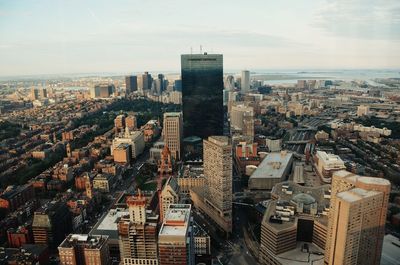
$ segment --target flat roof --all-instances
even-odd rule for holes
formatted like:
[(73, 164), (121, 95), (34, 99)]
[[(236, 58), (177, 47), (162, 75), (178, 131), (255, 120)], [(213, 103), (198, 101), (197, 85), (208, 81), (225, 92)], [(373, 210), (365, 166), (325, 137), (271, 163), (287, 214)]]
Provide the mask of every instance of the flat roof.
[(111, 209), (98, 221), (94, 227), (90, 232), (91, 235), (95, 235), (97, 234), (110, 236), (110, 238), (114, 239), (118, 239), (118, 222), (120, 218), (124, 216), (129, 215), (129, 211), (126, 209), (116, 208), (118, 209)]
[(370, 190), (366, 190), (359, 188), (354, 188), (348, 191), (341, 192), (336, 195), (336, 197), (348, 202), (353, 202), (364, 199), (365, 198), (379, 194), (380, 192)]
[[(306, 242), (297, 242), (296, 248), (278, 255), (276, 255), (276, 259), (283, 265), (302, 265), (310, 263), (314, 265), (324, 265), (324, 251), (316, 245), (312, 243)], [(301, 248), (303, 244), (307, 244), (309, 248), (310, 255), (306, 252), (301, 252)]]
[(159, 236), (166, 235), (185, 236), (187, 232), (189, 225), (190, 219), (191, 205), (185, 204), (171, 204), (165, 216), (164, 221), (160, 229)]
[(284, 173), (289, 164), (289, 163), (293, 156), (293, 153), (287, 152), (273, 152), (271, 153), (270, 153), (266, 156), (258, 167), (253, 173), (250, 177), (251, 178), (276, 178), (280, 179)]
[(389, 234), (384, 236), (381, 260), (381, 265), (395, 265), (399, 264), (400, 256), (400, 239), (392, 235)]

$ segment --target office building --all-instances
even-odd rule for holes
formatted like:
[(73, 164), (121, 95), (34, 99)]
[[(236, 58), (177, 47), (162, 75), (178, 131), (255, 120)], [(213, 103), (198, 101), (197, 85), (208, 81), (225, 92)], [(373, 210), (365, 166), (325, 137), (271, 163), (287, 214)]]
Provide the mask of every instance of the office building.
[(32, 87), (30, 92), (30, 96), (31, 100), (38, 100), (39, 98), (39, 90), (37, 88), (33, 87)]
[(190, 265), (194, 264), (194, 253), (193, 234), (191, 226), (191, 204), (171, 204), (166, 214), (160, 229), (158, 238), (159, 256), (160, 265)]
[(127, 94), (131, 93), (135, 91), (137, 91), (138, 84), (137, 83), (137, 76), (131, 75), (125, 77), (126, 91)]
[(142, 92), (146, 92), (150, 90), (152, 86), (153, 80), (152, 75), (147, 72), (143, 72), (145, 73), (141, 75), (139, 79), (138, 77), (138, 87), (141, 91)]
[(161, 223), (163, 220), (165, 215), (171, 204), (177, 204), (179, 201), (179, 186), (175, 177), (169, 177), (164, 185), (164, 186), (160, 192), (159, 204), (160, 206), (160, 217)]
[(159, 215), (154, 215), (152, 211), (147, 209), (146, 198), (139, 192), (138, 196), (129, 196), (126, 200), (128, 207), (129, 216), (121, 217), (118, 223), (119, 245), (122, 264), (127, 265), (158, 265), (157, 246), (157, 228)]
[(164, 113), (163, 128), (164, 143), (170, 151), (172, 156), (175, 160), (180, 160), (181, 158), (182, 145), (183, 129), (183, 124), (182, 113), (178, 112), (172, 112), (168, 113)]
[(114, 162), (117, 163), (124, 165), (129, 165), (131, 161), (131, 147), (130, 145), (125, 143), (122, 143), (116, 147), (113, 152)]
[(195, 207), (200, 209), (213, 219), (225, 232), (230, 233), (232, 230), (232, 147), (229, 138), (224, 136), (210, 136), (207, 140), (203, 140), (203, 145), (204, 149), (203, 153), (204, 169), (204, 174), (206, 181), (205, 187), (193, 188), (190, 193)]
[(184, 124), (184, 137), (195, 136), (205, 139), (212, 135), (223, 135), (224, 118), (223, 101), (223, 56), (220, 54), (185, 54), (181, 56), (182, 95), (183, 118)]
[(230, 117), (231, 127), (232, 131), (237, 131), (243, 136), (247, 137), (252, 141), (254, 137), (254, 112), (253, 107), (242, 105), (236, 105), (232, 106), (230, 113)]
[(250, 91), (250, 71), (246, 70), (243, 70), (241, 74), (241, 91), (245, 93)]
[(90, 97), (93, 99), (110, 98), (113, 93), (114, 93), (115, 89), (115, 88), (113, 84), (104, 84), (100, 85), (95, 85), (95, 86), (90, 88)]
[(119, 135), (114, 138), (112, 144), (111, 152), (112, 156), (115, 148), (116, 149), (120, 144), (129, 144), (131, 148), (131, 159), (135, 159), (143, 152), (145, 145), (144, 139), (144, 135), (142, 131), (130, 131), (127, 127), (124, 132), (124, 133)]
[(114, 120), (115, 133), (117, 134), (125, 129), (126, 125), (126, 121), (124, 120), (126, 120), (125, 115), (121, 114), (122, 115), (118, 115)]
[(60, 201), (52, 201), (47, 203), (40, 208), (34, 212), (32, 227), (33, 236), (35, 244), (46, 244), (51, 249), (56, 249), (60, 243), (64, 240), (65, 236), (71, 232), (72, 222), (71, 215), (65, 203)]
[[(294, 265), (306, 263), (309, 264), (323, 264), (323, 258), (327, 228), (330, 193), (329, 192), (330, 187), (327, 185), (316, 187), (307, 187), (299, 185), (291, 181), (277, 183), (271, 191), (271, 199), (266, 205), (266, 209), (261, 224), (261, 235), (259, 257), (260, 264), (271, 265)], [(310, 253), (304, 251), (305, 243)]]
[(340, 264), (380, 264), (383, 240), (385, 232), (385, 226), (390, 190), (390, 181), (380, 178), (359, 176), (344, 170), (333, 172), (331, 191), (331, 197), (326, 245), (325, 250), (325, 264), (335, 265)]
[(137, 126), (137, 119), (135, 115), (128, 115), (125, 119), (125, 124), (126, 128), (127, 128), (131, 131), (137, 130), (138, 129)]
[(111, 264), (109, 249), (107, 244), (108, 236), (95, 235), (73, 234), (69, 234), (65, 239), (58, 248), (60, 260), (60, 265), (107, 265)]

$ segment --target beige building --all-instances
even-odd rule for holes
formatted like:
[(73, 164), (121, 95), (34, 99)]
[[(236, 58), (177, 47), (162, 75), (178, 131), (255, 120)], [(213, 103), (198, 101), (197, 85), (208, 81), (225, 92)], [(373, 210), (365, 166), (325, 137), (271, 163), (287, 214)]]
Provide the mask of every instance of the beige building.
[(390, 181), (380, 178), (359, 176), (343, 170), (333, 173), (331, 199), (327, 237), (325, 250), (325, 264), (335, 265), (340, 264), (380, 264), (384, 232), (390, 189)]
[(330, 183), (331, 181), (332, 176), (333, 172), (346, 169), (344, 163), (338, 155), (330, 154), (323, 151), (317, 151), (317, 152), (314, 159), (315, 163), (316, 170), (319, 175), (325, 183)]
[(145, 145), (144, 139), (144, 135), (142, 131), (130, 131), (127, 127), (124, 132), (124, 133), (119, 135), (114, 138), (112, 144), (111, 153), (113, 156), (114, 149), (118, 147), (121, 144), (129, 144), (131, 147), (131, 158), (134, 159), (142, 153), (144, 149)]
[(110, 192), (111, 188), (112, 188), (115, 181), (115, 176), (114, 176), (110, 174), (97, 174), (95, 178), (93, 180), (93, 189), (95, 189), (102, 192)]
[(131, 146), (128, 144), (121, 143), (120, 145), (115, 148), (113, 152), (114, 162), (119, 163), (125, 165), (129, 165), (131, 161)]
[(171, 204), (177, 204), (179, 201), (179, 187), (176, 178), (172, 177), (169, 177), (161, 191), (159, 199), (160, 199), (160, 217), (161, 223), (163, 220), (165, 215)]
[(253, 107), (247, 106), (243, 105), (238, 105), (232, 106), (230, 114), (230, 118), (231, 126), (232, 130), (236, 131), (240, 131), (243, 136), (247, 136), (251, 138), (252, 140), (254, 137), (254, 112)]
[(164, 144), (168, 146), (172, 156), (176, 160), (180, 160), (181, 158), (182, 143), (183, 129), (183, 120), (182, 113), (178, 112), (172, 112), (168, 113), (164, 113), (163, 128)]
[(224, 136), (210, 136), (208, 139), (203, 141), (203, 149), (204, 173), (206, 182), (206, 186), (203, 188), (192, 188), (190, 194), (195, 206), (203, 211), (215, 221), (225, 232), (230, 233), (232, 230), (232, 147), (228, 137)]
[(177, 180), (178, 182), (180, 193), (188, 194), (190, 193), (190, 189), (196, 187), (204, 187), (205, 185), (204, 168), (201, 166), (186, 165), (183, 169), (178, 176)]
[(357, 107), (357, 116), (359, 117), (367, 115), (369, 115), (369, 106), (365, 105), (361, 105)]
[[(276, 184), (271, 192), (271, 199), (266, 206), (266, 210), (261, 225), (261, 236), (259, 254), (259, 258), (260, 264), (271, 265), (294, 265), (308, 263), (317, 265), (323, 263), (322, 257), (324, 250), (328, 219), (327, 216), (327, 210), (329, 206), (329, 185), (314, 187), (306, 187), (290, 181)], [(308, 246), (310, 254), (301, 250), (305, 242)]]
[(123, 265), (155, 265), (159, 264), (157, 254), (157, 233), (158, 215), (155, 215), (150, 211), (146, 209), (146, 198), (139, 193), (139, 196), (131, 196), (127, 198), (127, 203), (129, 211), (129, 217), (123, 216), (118, 223), (119, 245), (121, 260)]
[(130, 115), (125, 118), (125, 124), (128, 129), (132, 131), (138, 129), (137, 126), (137, 120), (135, 115)]
[(60, 260), (60, 265), (107, 265), (111, 264), (108, 245), (107, 242), (109, 236), (75, 234), (71, 234), (65, 238), (58, 248)]
[(254, 190), (271, 190), (276, 184), (286, 180), (291, 171), (292, 166), (293, 162), (293, 153), (285, 151), (279, 152), (273, 152), (269, 153), (262, 161), (255, 171), (251, 175), (249, 179), (249, 189)]
[(190, 265), (194, 264), (194, 253), (193, 234), (191, 226), (191, 204), (171, 204), (166, 214), (160, 229), (158, 238), (159, 258), (160, 265), (164, 265), (185, 264)]
[(269, 152), (277, 152), (281, 151), (282, 147), (282, 139), (274, 139), (266, 138), (265, 143), (266, 141), (266, 145), (268, 148)]
[(121, 114), (122, 115), (118, 115), (114, 120), (115, 131), (116, 133), (121, 132), (124, 128), (125, 130), (126, 124), (126, 120), (125, 115)]

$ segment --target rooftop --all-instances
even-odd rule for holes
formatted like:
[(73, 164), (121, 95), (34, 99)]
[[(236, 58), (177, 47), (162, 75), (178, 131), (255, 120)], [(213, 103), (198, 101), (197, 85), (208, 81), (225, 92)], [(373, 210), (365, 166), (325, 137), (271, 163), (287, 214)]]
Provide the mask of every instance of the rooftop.
[(171, 204), (167, 212), (163, 223), (159, 233), (160, 236), (167, 235), (181, 236), (185, 236), (187, 232), (190, 223), (190, 219), (191, 205), (187, 204)]
[(118, 223), (119, 219), (123, 216), (128, 216), (129, 214), (128, 210), (126, 209), (116, 208), (118, 209), (112, 209), (104, 215), (102, 217), (97, 223), (91, 231), (90, 234), (98, 234), (111, 236), (109, 237), (113, 239), (118, 239)]
[(399, 264), (400, 256), (400, 239), (392, 235), (389, 234), (384, 236), (382, 252), (381, 261), (381, 265), (394, 265)]
[(258, 167), (253, 173), (250, 178), (278, 178), (280, 179), (284, 173), (286, 168), (289, 164), (293, 156), (293, 154), (292, 153), (281, 151), (283, 152), (276, 152), (270, 153), (266, 156)]
[[(276, 256), (276, 259), (283, 265), (301, 265), (305, 264), (322, 265), (324, 264), (324, 251), (314, 244), (305, 242), (297, 242), (296, 249), (291, 250), (283, 253)], [(309, 253), (302, 251), (302, 245), (307, 244), (309, 249)]]

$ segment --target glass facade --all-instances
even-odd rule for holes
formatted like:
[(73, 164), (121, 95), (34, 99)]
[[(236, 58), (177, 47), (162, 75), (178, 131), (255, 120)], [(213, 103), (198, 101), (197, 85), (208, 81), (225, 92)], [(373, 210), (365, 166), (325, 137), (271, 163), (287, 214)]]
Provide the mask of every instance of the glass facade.
[(181, 56), (182, 93), (182, 100), (184, 132), (184, 137), (195, 136), (205, 139), (209, 136), (223, 134), (224, 119), (223, 100), (223, 58), (222, 54), (186, 54)]

